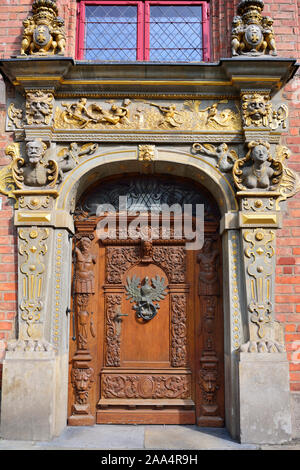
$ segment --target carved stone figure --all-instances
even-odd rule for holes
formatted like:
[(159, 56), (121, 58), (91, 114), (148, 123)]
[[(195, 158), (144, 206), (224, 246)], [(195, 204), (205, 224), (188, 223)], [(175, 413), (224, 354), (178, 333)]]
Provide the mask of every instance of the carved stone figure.
[(233, 56), (244, 55), (256, 56), (261, 55), (271, 55), (276, 56), (277, 54), (273, 26), (273, 20), (269, 17), (263, 17), (261, 13), (264, 8), (264, 2), (261, 0), (243, 0), (239, 3), (237, 11), (238, 15), (234, 17), (232, 24), (232, 39), (231, 43)]
[(64, 53), (66, 44), (64, 26), (64, 20), (58, 16), (58, 9), (56, 5), (56, 0), (35, 0), (32, 6), (32, 11), (33, 15), (23, 21), (24, 30), (23, 31), (23, 37), (21, 47), (21, 55), (38, 55), (42, 56), (49, 55), (63, 55)]
[(281, 163), (274, 160), (270, 152), (270, 145), (268, 142), (260, 141), (253, 141), (248, 144), (249, 150), (245, 158), (237, 161), (234, 166), (233, 171), (233, 176), (237, 187), (241, 190), (249, 189), (268, 190), (274, 190), (280, 181), (280, 177), (282, 174), (282, 167)]
[(197, 261), (200, 267), (199, 278), (199, 295), (217, 295), (219, 292), (218, 265), (218, 261), (219, 255), (218, 251), (214, 246), (214, 241), (211, 239), (206, 239), (203, 247), (201, 251), (197, 256)]
[(14, 172), (13, 170), (14, 179), (19, 181), (18, 187), (22, 187), (21, 181), (25, 186), (37, 187), (46, 186), (50, 184), (51, 186), (55, 184), (57, 179), (58, 169), (56, 162), (53, 160), (48, 160), (44, 158), (47, 147), (45, 143), (37, 139), (36, 140), (30, 141), (26, 144), (27, 160), (19, 159), (20, 166), (15, 165)]
[(172, 104), (168, 106), (159, 105), (154, 103), (149, 103), (153, 106), (157, 107), (162, 114), (164, 118), (159, 121), (158, 126), (177, 127), (181, 126), (182, 124), (182, 120), (177, 116), (180, 116), (180, 112), (176, 110), (176, 105)]
[(195, 143), (192, 148), (195, 152), (200, 153), (213, 157), (217, 159), (217, 167), (223, 172), (227, 172), (232, 170), (234, 163), (238, 158), (237, 153), (233, 150), (229, 150), (228, 145), (224, 143), (216, 147), (216, 146), (209, 144), (205, 144)]
[(88, 155), (93, 154), (98, 147), (98, 144), (87, 144), (80, 147), (77, 143), (74, 142), (70, 144), (69, 149), (65, 148), (58, 154), (59, 159), (58, 161), (59, 171), (58, 178), (60, 183), (63, 179), (63, 174), (74, 169), (79, 162), (79, 157), (84, 155)]

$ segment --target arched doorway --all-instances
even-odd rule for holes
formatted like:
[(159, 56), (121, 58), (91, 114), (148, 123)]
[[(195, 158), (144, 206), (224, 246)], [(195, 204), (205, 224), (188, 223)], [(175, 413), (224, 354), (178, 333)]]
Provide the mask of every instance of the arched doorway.
[[(83, 194), (75, 209), (75, 228), (73, 288), (73, 319), (70, 338), (70, 367), (68, 424), (81, 425), (96, 423), (143, 424), (197, 424), (201, 426), (224, 426), (224, 363), (222, 289), (222, 261), (219, 228), (220, 215), (217, 205), (206, 189), (191, 180), (169, 176), (133, 175), (114, 177), (97, 183)], [(196, 205), (204, 205), (204, 244), (201, 250), (188, 249), (183, 225), (184, 207), (189, 204), (193, 209), (185, 219), (195, 229)], [(181, 210), (170, 213), (168, 234), (164, 234), (165, 224), (161, 211), (167, 207)], [(126, 199), (127, 214), (120, 205), (120, 196)], [(100, 227), (111, 230), (110, 235), (103, 236)], [(140, 235), (136, 236), (137, 227)], [(149, 227), (152, 231), (149, 238)]]

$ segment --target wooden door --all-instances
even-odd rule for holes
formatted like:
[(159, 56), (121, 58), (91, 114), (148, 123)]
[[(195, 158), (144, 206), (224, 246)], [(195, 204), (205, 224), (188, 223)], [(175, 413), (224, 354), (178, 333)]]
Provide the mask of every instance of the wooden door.
[[(80, 239), (87, 237), (87, 231), (91, 241), (88, 255), (82, 258), (89, 263), (84, 269), (84, 278), (74, 292), (76, 341), (71, 339), (69, 406), (69, 425), (84, 425), (96, 423), (143, 424), (197, 424), (201, 426), (224, 426), (223, 331), (221, 261), (221, 247), (216, 224), (206, 224), (205, 235), (206, 244), (200, 252), (186, 251), (184, 240), (156, 240), (152, 242), (110, 240), (103, 242), (97, 240), (95, 229), (96, 221), (90, 220), (76, 224)], [(93, 272), (92, 280), (86, 281), (88, 271)], [(155, 290), (161, 288), (159, 297), (155, 296)]]

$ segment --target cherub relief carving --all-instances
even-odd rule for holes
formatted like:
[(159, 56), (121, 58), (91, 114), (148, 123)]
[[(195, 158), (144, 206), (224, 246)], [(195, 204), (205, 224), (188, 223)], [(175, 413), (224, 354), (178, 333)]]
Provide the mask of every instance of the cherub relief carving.
[(233, 150), (229, 150), (228, 145), (224, 143), (218, 146), (215, 146), (210, 144), (206, 144), (194, 143), (192, 149), (197, 153), (201, 153), (206, 155), (217, 159), (217, 167), (223, 172), (227, 172), (231, 171), (233, 167), (235, 162), (238, 158), (237, 153)]
[(85, 155), (90, 155), (94, 153), (98, 147), (98, 144), (86, 144), (80, 147), (76, 142), (70, 143), (69, 149), (63, 148), (58, 154), (59, 159), (57, 160), (58, 166), (58, 182), (63, 181), (64, 173), (68, 172), (72, 170), (79, 164), (79, 158)]

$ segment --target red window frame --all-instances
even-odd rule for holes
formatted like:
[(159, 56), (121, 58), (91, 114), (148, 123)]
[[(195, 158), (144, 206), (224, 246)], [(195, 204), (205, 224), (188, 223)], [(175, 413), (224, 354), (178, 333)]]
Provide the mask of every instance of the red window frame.
[(176, 0), (178, 1), (160, 0), (133, 1), (96, 0), (81, 0), (78, 5), (77, 16), (78, 14), (77, 24), (76, 58), (79, 60), (84, 60), (84, 38), (85, 16), (85, 7), (88, 5), (137, 5), (137, 61), (149, 61), (150, 51), (150, 9), (151, 5), (202, 5), (202, 31), (203, 35), (202, 39), (203, 47), (203, 61), (207, 63), (210, 59), (210, 44), (209, 5), (208, 1), (196, 1)]

